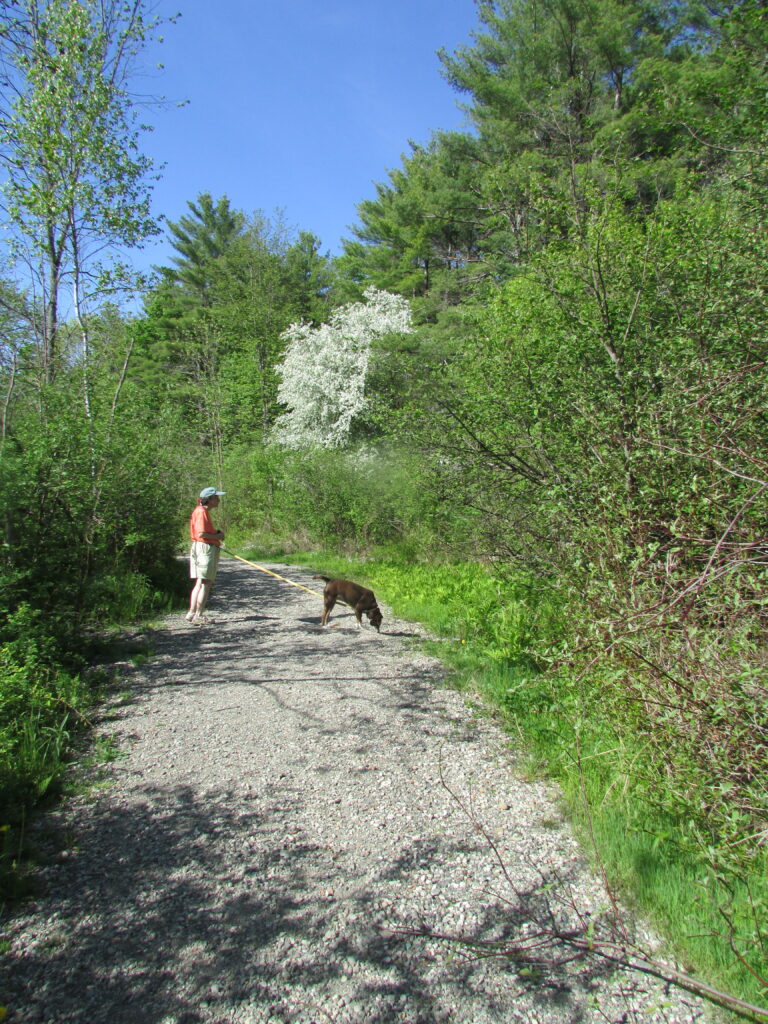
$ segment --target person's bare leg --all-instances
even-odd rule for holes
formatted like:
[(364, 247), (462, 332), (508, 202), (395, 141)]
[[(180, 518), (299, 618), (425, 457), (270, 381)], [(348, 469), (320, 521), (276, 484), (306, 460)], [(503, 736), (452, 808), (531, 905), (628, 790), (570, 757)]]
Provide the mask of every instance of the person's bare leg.
[(190, 606), (186, 617), (188, 621), (192, 620), (197, 612), (199, 598), (203, 580), (200, 578), (196, 578), (195, 583), (190, 596)]
[(197, 600), (196, 614), (193, 621), (202, 621), (211, 591), (213, 583), (213, 580), (201, 579), (200, 582), (201, 585)]
[(197, 578), (196, 582), (191, 594), (190, 601), (190, 609), (186, 616), (188, 621), (199, 619), (203, 616), (213, 581), (202, 578)]

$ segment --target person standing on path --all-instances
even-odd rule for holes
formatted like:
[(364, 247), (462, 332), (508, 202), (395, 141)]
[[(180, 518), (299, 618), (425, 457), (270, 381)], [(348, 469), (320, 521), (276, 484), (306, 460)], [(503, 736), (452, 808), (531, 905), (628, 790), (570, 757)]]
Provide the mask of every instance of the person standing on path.
[(209, 510), (217, 508), (220, 503), (220, 497), (226, 494), (213, 487), (206, 487), (200, 493), (198, 502), (191, 515), (190, 522), (191, 549), (190, 554), (190, 577), (195, 580), (190, 600), (190, 608), (186, 616), (186, 620), (200, 625), (205, 622), (204, 613), (217, 572), (221, 546), (224, 539), (223, 531), (214, 527)]

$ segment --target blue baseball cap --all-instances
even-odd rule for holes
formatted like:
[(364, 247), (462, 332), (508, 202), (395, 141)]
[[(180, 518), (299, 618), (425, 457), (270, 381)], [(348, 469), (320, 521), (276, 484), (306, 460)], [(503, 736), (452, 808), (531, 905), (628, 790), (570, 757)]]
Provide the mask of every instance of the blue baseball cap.
[(214, 496), (221, 496), (225, 495), (225, 492), (220, 491), (213, 487), (207, 487), (202, 490), (199, 495), (200, 499), (208, 499)]

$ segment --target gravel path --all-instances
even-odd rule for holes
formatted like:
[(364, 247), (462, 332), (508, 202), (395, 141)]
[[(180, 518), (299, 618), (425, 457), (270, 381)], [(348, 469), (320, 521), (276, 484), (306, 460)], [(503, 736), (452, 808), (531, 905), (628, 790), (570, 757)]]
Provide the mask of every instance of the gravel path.
[[(102, 768), (104, 780), (41, 818), (34, 827), (38, 844), (51, 846), (41, 893), (3, 921), (9, 951), (0, 957), (0, 1003), (8, 1004), (7, 1022), (103, 1024), (432, 1024), (690, 1022), (705, 1020), (697, 1001), (646, 976), (587, 961), (557, 964), (562, 951), (544, 951), (541, 965), (476, 954), (424, 931), (484, 940), (524, 941), (550, 909), (561, 924), (574, 920), (573, 903), (597, 921), (608, 902), (599, 883), (587, 870), (548, 786), (517, 777), (514, 752), (497, 728), (441, 683), (441, 666), (418, 650), (416, 626), (393, 619), (385, 605), (382, 633), (358, 628), (349, 609), (337, 605), (328, 627), (320, 629), (321, 599), (228, 559), (222, 565), (210, 611), (216, 623), (197, 629), (175, 615), (149, 636), (155, 657), (141, 667), (126, 664), (98, 731), (117, 738), (123, 756)], [(313, 590), (322, 585), (301, 568), (269, 566)]]

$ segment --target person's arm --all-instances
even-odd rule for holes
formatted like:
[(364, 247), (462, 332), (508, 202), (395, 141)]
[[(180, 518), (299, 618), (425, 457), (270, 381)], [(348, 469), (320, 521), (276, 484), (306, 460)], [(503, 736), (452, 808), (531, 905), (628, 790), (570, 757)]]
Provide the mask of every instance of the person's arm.
[(206, 542), (217, 541), (223, 541), (224, 537), (223, 531), (219, 529), (213, 530), (213, 524), (206, 509), (199, 507), (194, 510), (192, 517), (192, 533), (193, 539), (201, 540)]

